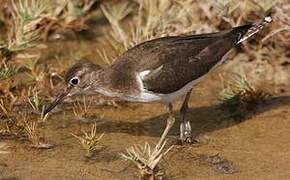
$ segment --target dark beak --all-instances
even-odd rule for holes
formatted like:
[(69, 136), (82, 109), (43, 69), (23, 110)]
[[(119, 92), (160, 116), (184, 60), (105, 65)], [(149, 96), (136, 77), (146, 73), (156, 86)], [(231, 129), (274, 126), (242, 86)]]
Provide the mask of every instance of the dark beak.
[(70, 86), (68, 87), (64, 90), (60, 92), (52, 103), (45, 109), (43, 113), (45, 114), (43, 115), (45, 115), (51, 111), (53, 109), (64, 100), (64, 99), (71, 91), (72, 87)]

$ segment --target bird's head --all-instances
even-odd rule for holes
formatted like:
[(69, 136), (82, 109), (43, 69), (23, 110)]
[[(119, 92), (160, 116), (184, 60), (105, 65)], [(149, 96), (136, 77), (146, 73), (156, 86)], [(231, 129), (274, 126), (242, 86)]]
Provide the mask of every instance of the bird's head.
[(44, 114), (44, 115), (48, 113), (49, 112), (60, 103), (65, 99), (65, 97), (73, 95), (79, 93), (85, 92), (90, 90), (94, 82), (94, 74), (103, 68), (87, 60), (82, 60), (75, 64), (66, 72), (65, 77), (66, 87), (60, 92), (58, 94), (52, 103), (45, 109)]

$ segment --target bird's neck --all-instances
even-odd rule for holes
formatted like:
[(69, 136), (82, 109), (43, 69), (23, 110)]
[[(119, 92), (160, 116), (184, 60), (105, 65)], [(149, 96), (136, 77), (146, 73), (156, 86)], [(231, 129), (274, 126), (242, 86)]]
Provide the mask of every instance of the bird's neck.
[(94, 89), (96, 91), (107, 96), (115, 97), (120, 98), (124, 96), (133, 96), (139, 93), (139, 86), (137, 81), (136, 80), (136, 76), (133, 72), (129, 73), (128, 73), (127, 69), (123, 69), (114, 67), (110, 66), (112, 67), (105, 68), (95, 72), (93, 82), (95, 82)]
[(92, 76), (93, 80), (92, 79), (93, 85), (92, 90), (98, 93), (100, 93), (106, 96), (115, 97), (119, 96), (120, 93), (119, 93), (118, 89), (115, 89), (112, 85), (111, 83), (112, 81), (111, 77), (112, 71), (110, 67), (106, 68), (104, 68), (97, 71), (93, 72)]

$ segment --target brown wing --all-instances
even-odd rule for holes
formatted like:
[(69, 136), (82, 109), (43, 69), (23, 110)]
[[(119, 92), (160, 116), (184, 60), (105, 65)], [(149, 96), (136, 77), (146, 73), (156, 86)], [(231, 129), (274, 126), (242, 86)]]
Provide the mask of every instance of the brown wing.
[(184, 86), (188, 83), (204, 75), (222, 59), (223, 55), (231, 49), (234, 45), (234, 43), (230, 41), (232, 39), (221, 39), (212, 43), (201, 50), (197, 53), (193, 53), (187, 50), (180, 47), (178, 51), (171, 49), (164, 58), (166, 61), (162, 65), (157, 68), (157, 72), (152, 69), (152, 74), (145, 75), (143, 82), (145, 87), (148, 91), (152, 91), (156, 93), (166, 94), (171, 93), (178, 90)]
[(217, 33), (198, 35), (169, 37), (161, 38), (145, 42), (129, 50), (121, 56), (117, 62), (112, 67), (119, 70), (122, 65), (128, 67), (131, 71), (126, 71), (119, 74), (120, 77), (123, 74), (128, 77), (133, 77), (132, 72), (141, 72), (146, 71), (151, 72), (143, 78), (144, 87), (150, 92), (166, 94), (171, 93), (181, 88), (190, 82), (206, 74), (214, 65), (218, 63), (229, 50), (234, 47), (236, 43), (242, 36), (252, 25), (247, 25), (235, 29)]

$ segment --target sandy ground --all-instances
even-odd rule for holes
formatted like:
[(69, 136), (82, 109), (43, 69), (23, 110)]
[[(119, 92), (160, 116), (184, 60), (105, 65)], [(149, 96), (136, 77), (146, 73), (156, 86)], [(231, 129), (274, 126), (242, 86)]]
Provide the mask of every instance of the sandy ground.
[[(176, 140), (179, 132), (178, 117), (177, 122), (170, 133), (169, 144), (175, 144), (173, 148), (162, 160), (160, 166), (165, 179), (264, 179), (290, 179), (290, 160), (289, 152), (290, 146), (290, 118), (289, 114), (290, 98), (288, 94), (273, 97), (264, 104), (257, 108), (255, 112), (247, 115), (242, 119), (237, 121), (227, 117), (217, 103), (217, 94), (222, 86), (215, 73), (205, 79), (192, 93), (190, 104), (191, 109), (188, 116), (191, 120), (194, 131), (202, 141), (196, 145), (178, 145)], [(132, 144), (143, 144), (147, 141), (152, 145), (157, 142), (165, 126), (166, 112), (164, 106), (157, 104), (122, 104), (118, 107), (106, 106), (92, 108), (92, 113), (96, 115), (97, 129), (99, 133), (106, 133), (100, 143), (105, 147), (92, 159), (88, 160), (83, 156), (84, 152), (76, 140), (70, 133), (80, 134), (82, 130), (88, 131), (91, 123), (77, 121), (70, 111), (53, 114), (47, 123), (42, 128), (47, 140), (55, 144), (55, 148), (45, 150), (33, 149), (27, 141), (5, 140), (11, 153), (0, 155), (0, 175), (1, 179), (104, 179), (138, 179), (138, 171), (131, 163), (120, 158), (120, 153)], [(219, 160), (215, 162), (209, 160), (215, 157)], [(181, 102), (175, 104), (177, 111)]]
[[(191, 121), (194, 133), (199, 142), (192, 145), (181, 145), (177, 140), (179, 133), (179, 119), (178, 110), (181, 104), (181, 100), (175, 104), (177, 120), (170, 132), (167, 146), (174, 145), (171, 151), (162, 159), (160, 166), (164, 179), (189, 180), (193, 179), (208, 180), (230, 179), (247, 180), (251, 179), (268, 180), (278, 179), (282, 180), (290, 179), (290, 109), (290, 93), (283, 93), (272, 97), (239, 120), (232, 119), (227, 112), (221, 110), (217, 98), (223, 87), (220, 75), (225, 71), (232, 71), (241, 65), (237, 61), (235, 65), (230, 63), (213, 72), (194, 88), (190, 101), (190, 111), (187, 116)], [(0, 154), (0, 180), (52, 180), (57, 179), (66, 180), (73, 179), (77, 180), (104, 179), (109, 180), (120, 179), (129, 180), (138, 179), (139, 172), (132, 163), (121, 158), (119, 153), (124, 153), (128, 147), (134, 144), (143, 144), (148, 141), (152, 146), (157, 143), (165, 127), (167, 115), (166, 108), (160, 104), (149, 104), (117, 103), (119, 106), (105, 105), (92, 106), (89, 113), (95, 116), (89, 121), (77, 120), (71, 110), (72, 104), (67, 102), (59, 106), (57, 112), (53, 113), (45, 124), (40, 128), (46, 140), (56, 146), (51, 149), (34, 149), (28, 141), (12, 139), (1, 140), (9, 146), (10, 154)], [(50, 43), (48, 48), (44, 49), (40, 61), (56, 69), (64, 69), (72, 64), (80, 57), (86, 57), (90, 59), (96, 59), (98, 43), (88, 37), (84, 41), (70, 40)], [(91, 159), (84, 158), (85, 152), (71, 133), (81, 135), (82, 131), (89, 131), (91, 126), (96, 121), (98, 134), (105, 133), (100, 143), (104, 148)], [(273, 76), (278, 73), (264, 70), (261, 74), (265, 76)], [(276, 76), (289, 78), (289, 71), (284, 71), (284, 73)], [(253, 64), (243, 61), (245, 70)]]

